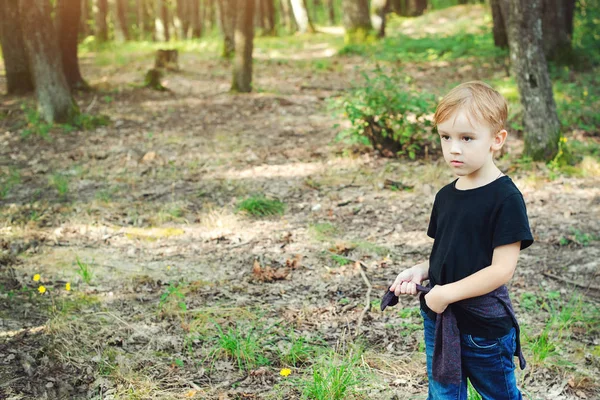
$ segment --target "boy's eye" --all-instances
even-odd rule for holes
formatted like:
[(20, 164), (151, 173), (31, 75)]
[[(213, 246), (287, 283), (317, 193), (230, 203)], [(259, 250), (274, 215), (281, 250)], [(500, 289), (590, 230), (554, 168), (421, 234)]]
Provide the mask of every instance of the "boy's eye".
[(473, 139), (470, 137), (463, 137), (463, 140), (467, 142), (469, 142)]
[(441, 135), (442, 140), (449, 140), (449, 136), (447, 135)]

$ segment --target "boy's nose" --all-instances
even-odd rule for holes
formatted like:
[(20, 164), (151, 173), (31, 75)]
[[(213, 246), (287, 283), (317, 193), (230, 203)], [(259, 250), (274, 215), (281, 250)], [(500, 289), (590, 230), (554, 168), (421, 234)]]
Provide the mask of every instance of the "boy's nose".
[(460, 154), (461, 152), (459, 145), (454, 142), (453, 142), (450, 149), (450, 153), (453, 154)]

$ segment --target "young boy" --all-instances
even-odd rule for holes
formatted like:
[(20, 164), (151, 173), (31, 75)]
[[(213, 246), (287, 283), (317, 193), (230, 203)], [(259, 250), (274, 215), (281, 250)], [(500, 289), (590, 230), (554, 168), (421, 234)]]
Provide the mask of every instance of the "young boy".
[(439, 103), (434, 118), (441, 141), (444, 158), (458, 178), (441, 189), (436, 195), (427, 232), (434, 242), (429, 260), (400, 273), (389, 289), (396, 294), (417, 294), (417, 285), (428, 279), (430, 290), (420, 298), (424, 325), (429, 385), (429, 399), (467, 399), (467, 377), (483, 399), (521, 399), (522, 395), (516, 385), (513, 357), (518, 355), (521, 369), (526, 365), (520, 349), (519, 328), (505, 285), (513, 277), (520, 251), (533, 243), (523, 197), (510, 178), (502, 173), (495, 165), (493, 154), (502, 148), (507, 135), (504, 125), (507, 118), (507, 105), (505, 99), (496, 91), (485, 83), (476, 81), (462, 84), (450, 91)]

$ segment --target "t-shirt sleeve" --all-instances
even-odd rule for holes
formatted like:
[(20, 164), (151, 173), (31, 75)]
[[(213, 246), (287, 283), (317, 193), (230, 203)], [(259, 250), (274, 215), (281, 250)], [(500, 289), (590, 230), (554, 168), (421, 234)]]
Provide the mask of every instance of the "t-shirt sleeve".
[(500, 206), (496, 216), (492, 240), (492, 248), (513, 243), (520, 241), (522, 250), (530, 246), (533, 242), (533, 238), (531, 233), (524, 199), (520, 193), (516, 193), (505, 199)]
[(431, 238), (435, 239), (435, 236), (437, 228), (437, 210), (436, 206), (437, 202), (437, 195), (433, 205), (431, 214), (429, 224), (427, 231), (427, 235)]

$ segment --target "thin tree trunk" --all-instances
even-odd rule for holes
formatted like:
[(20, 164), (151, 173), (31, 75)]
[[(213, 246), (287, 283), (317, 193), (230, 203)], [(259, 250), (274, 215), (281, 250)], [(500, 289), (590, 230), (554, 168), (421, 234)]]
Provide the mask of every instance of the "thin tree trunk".
[(95, 17), (95, 32), (96, 40), (100, 42), (104, 42), (108, 41), (108, 27), (107, 23), (108, 5), (108, 0), (95, 0), (95, 11), (94, 9)]
[(346, 32), (345, 37), (346, 43), (364, 42), (373, 30), (370, 18), (368, 0), (342, 0), (344, 28)]
[(412, 15), (414, 16), (418, 16), (423, 15), (424, 12), (427, 8), (427, 0), (411, 0), (414, 2)]
[(192, 38), (200, 38), (202, 35), (202, 15), (200, 7), (200, 0), (190, 0), (191, 4), (191, 10)]
[(81, 13), (80, 0), (58, 0), (57, 9), (57, 24), (58, 42), (62, 58), (62, 63), (64, 74), (68, 84), (71, 89), (88, 89), (89, 87), (82, 77), (80, 71), (78, 61), (78, 30)]
[(51, 19), (51, 8), (48, 0), (20, 0), (20, 9), (21, 25), (29, 28), (23, 31), (23, 36), (30, 67), (34, 77), (36, 95), (40, 114), (48, 123), (59, 122), (70, 122), (78, 113), (78, 108), (72, 97), (63, 69), (60, 53), (56, 37), (56, 32)]
[(235, 48), (236, 14), (241, 5), (235, 1), (237, 0), (219, 0), (218, 2), (221, 25), (224, 41), (222, 56), (225, 58), (229, 58), (233, 56)]
[(81, 12), (80, 27), (80, 31), (82, 35), (84, 38), (89, 36), (91, 31), (90, 28), (89, 24), (90, 12), (90, 2), (86, 0), (82, 0), (84, 1), (81, 1)]
[(496, 47), (504, 48), (508, 48), (508, 40), (506, 31), (506, 27), (504, 15), (502, 8), (502, 0), (491, 0), (491, 7), (493, 23), (493, 32), (494, 42)]
[(155, 5), (155, 21), (156, 41), (170, 41), (170, 24), (169, 11), (165, 0), (156, 0)]
[(567, 9), (565, 0), (542, 0), (542, 26), (544, 51), (547, 59), (555, 61), (563, 61), (571, 58), (572, 53), (571, 38), (569, 33), (569, 29), (572, 25), (572, 20), (567, 22), (567, 15), (569, 12)]
[(328, 12), (329, 22), (332, 26), (336, 24), (335, 15), (335, 5), (334, 0), (326, 0)]
[(306, 0), (291, 0), (291, 3), (294, 17), (298, 27), (298, 31), (301, 33), (314, 33), (315, 31), (312, 21), (310, 20), (306, 5)]
[(541, 0), (509, 0), (508, 36), (509, 42), (511, 63), (517, 82), (521, 100), (524, 110), (525, 144), (524, 152), (533, 159), (549, 161), (557, 154), (560, 135), (560, 125), (553, 96), (552, 87), (548, 72), (547, 63), (544, 55), (541, 10)]
[(204, 9), (205, 13), (205, 26), (207, 31), (211, 31), (215, 28), (216, 24), (216, 14), (215, 1), (213, 0), (205, 0), (205, 5)]
[(23, 35), (20, 18), (19, 5), (17, 1), (0, 1), (0, 44), (2, 48), (2, 56), (4, 60), (4, 65), (6, 73), (7, 85), (7, 92), (10, 94), (21, 94), (30, 92), (34, 90), (33, 82), (24, 46)]
[(145, 20), (144, 1), (146, 0), (136, 0), (136, 14), (138, 34), (138, 40), (143, 41), (145, 37)]
[(389, 11), (390, 5), (390, 0), (372, 0), (371, 3), (372, 12), (371, 19), (374, 28), (377, 32), (379, 38), (385, 37), (386, 16)]
[(275, 25), (275, 9), (274, 0), (261, 0), (261, 4), (263, 5), (262, 12), (264, 30), (263, 34), (268, 35), (274, 35), (276, 26)]
[(290, 0), (280, 0), (281, 18), (284, 25), (287, 31), (290, 33), (294, 31), (293, 23), (295, 23), (295, 19), (294, 21), (291, 11), (291, 9)]
[(115, 35), (116, 40), (120, 42), (129, 41), (130, 39), (129, 35), (129, 31), (127, 23), (127, 0), (114, 0), (114, 3), (112, 9), (114, 13)]
[(189, 0), (177, 0), (177, 14), (180, 22), (181, 28), (181, 39), (187, 39), (190, 26), (190, 11), (188, 10)]
[(254, 30), (253, 20), (254, 6), (254, 0), (245, 0), (243, 3), (238, 5), (235, 33), (235, 56), (233, 66), (233, 81), (231, 90), (237, 92), (250, 92), (252, 89), (252, 58)]

